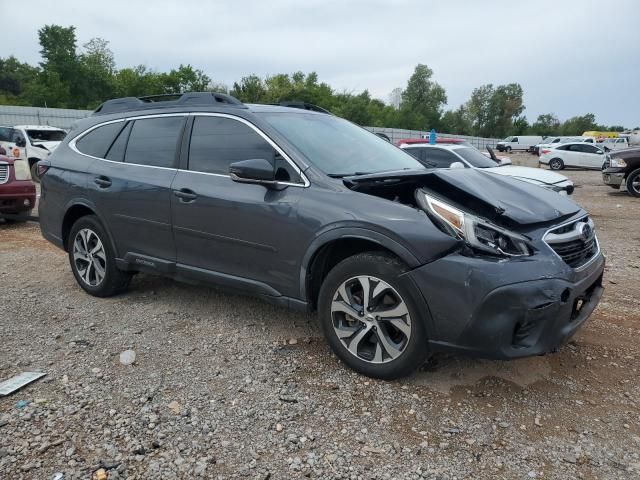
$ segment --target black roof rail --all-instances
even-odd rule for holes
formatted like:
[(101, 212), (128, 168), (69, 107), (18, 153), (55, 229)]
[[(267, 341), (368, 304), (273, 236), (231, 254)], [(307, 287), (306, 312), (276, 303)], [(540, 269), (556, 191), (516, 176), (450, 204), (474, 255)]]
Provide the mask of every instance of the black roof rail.
[(244, 104), (234, 97), (227, 94), (215, 92), (188, 92), (186, 93), (153, 95), (141, 97), (126, 97), (104, 101), (91, 115), (106, 114), (162, 107), (165, 108), (186, 106), (184, 105), (197, 106), (222, 105), (239, 108), (247, 108)]
[(323, 108), (313, 104), (307, 102), (299, 101), (280, 101), (277, 105), (285, 107), (296, 108), (323, 113), (331, 115), (331, 112)]

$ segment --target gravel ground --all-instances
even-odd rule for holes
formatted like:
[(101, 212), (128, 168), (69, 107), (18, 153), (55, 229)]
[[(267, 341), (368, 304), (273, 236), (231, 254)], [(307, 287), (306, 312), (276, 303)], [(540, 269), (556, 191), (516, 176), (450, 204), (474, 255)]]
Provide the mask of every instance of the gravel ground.
[[(72, 277), (65, 254), (42, 240), (37, 224), (0, 225), (0, 380), (29, 369), (48, 372), (46, 377), (0, 400), (0, 479), (50, 479), (62, 471), (65, 479), (271, 478), (418, 479), (640, 478), (640, 345), (640, 201), (601, 185), (599, 172), (566, 172), (578, 186), (574, 198), (592, 213), (608, 260), (605, 297), (591, 319), (572, 341), (555, 354), (505, 363), (440, 355), (410, 378), (393, 382), (371, 380), (349, 371), (330, 353), (312, 316), (291, 312), (254, 299), (138, 274), (128, 293), (111, 299), (94, 299), (81, 291)], [(121, 365), (119, 355), (128, 348), (137, 352), (134, 365)], [(517, 164), (531, 162), (531, 157), (512, 155)]]

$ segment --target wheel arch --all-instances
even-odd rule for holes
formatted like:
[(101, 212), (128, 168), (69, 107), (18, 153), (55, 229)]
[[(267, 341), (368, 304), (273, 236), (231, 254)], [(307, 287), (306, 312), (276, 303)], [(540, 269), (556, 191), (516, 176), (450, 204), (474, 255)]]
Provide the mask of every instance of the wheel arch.
[(325, 233), (315, 239), (311, 244), (304, 255), (300, 272), (300, 290), (301, 298), (306, 301), (310, 310), (316, 310), (319, 291), (323, 281), (327, 274), (337, 263), (350, 256), (367, 251), (384, 251), (396, 257), (402, 261), (410, 268), (415, 268), (421, 264), (417, 257), (405, 247), (393, 239), (381, 233), (363, 228), (336, 228)]
[(109, 238), (108, 239), (117, 257), (118, 255), (118, 251), (110, 231), (106, 223), (95, 207), (91, 202), (84, 200), (76, 200), (70, 202), (67, 206), (63, 217), (61, 229), (61, 237), (64, 250), (68, 252), (68, 237), (73, 226), (79, 219), (85, 216), (92, 215), (97, 217)]

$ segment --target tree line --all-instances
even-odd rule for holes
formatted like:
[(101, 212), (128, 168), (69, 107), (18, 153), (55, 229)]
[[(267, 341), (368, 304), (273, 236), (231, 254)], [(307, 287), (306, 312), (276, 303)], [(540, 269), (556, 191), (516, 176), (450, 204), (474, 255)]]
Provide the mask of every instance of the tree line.
[(426, 65), (418, 63), (403, 89), (396, 89), (397, 99), (388, 104), (371, 96), (368, 90), (358, 93), (337, 91), (325, 82), (320, 82), (316, 72), (271, 75), (266, 77), (251, 75), (243, 77), (230, 88), (215, 82), (201, 70), (189, 65), (181, 65), (167, 72), (157, 72), (142, 65), (118, 69), (107, 40), (94, 38), (78, 48), (75, 27), (48, 25), (37, 31), (42, 61), (36, 66), (20, 61), (14, 56), (0, 58), (0, 104), (38, 106), (62, 108), (93, 109), (108, 98), (170, 94), (188, 91), (225, 91), (246, 103), (275, 103), (292, 100), (313, 103), (360, 125), (436, 131), (464, 135), (501, 138), (507, 135), (578, 135), (587, 130), (625, 130), (622, 126), (606, 126), (597, 124), (594, 114), (589, 113), (561, 121), (552, 113), (540, 115), (530, 124), (524, 115), (523, 88), (517, 83), (496, 86), (489, 84), (474, 89), (469, 100), (456, 109), (446, 110), (447, 100), (446, 90), (433, 79), (433, 71)]

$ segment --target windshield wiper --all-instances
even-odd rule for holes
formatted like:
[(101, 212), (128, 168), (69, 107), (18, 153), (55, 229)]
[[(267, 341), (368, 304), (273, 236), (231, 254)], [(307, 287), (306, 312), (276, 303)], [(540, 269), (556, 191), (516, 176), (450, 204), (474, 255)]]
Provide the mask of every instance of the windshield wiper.
[(329, 177), (334, 178), (338, 178), (338, 179), (346, 177), (355, 176), (367, 175), (373, 173), (371, 172), (352, 172), (354, 173), (336, 174), (327, 174)]

